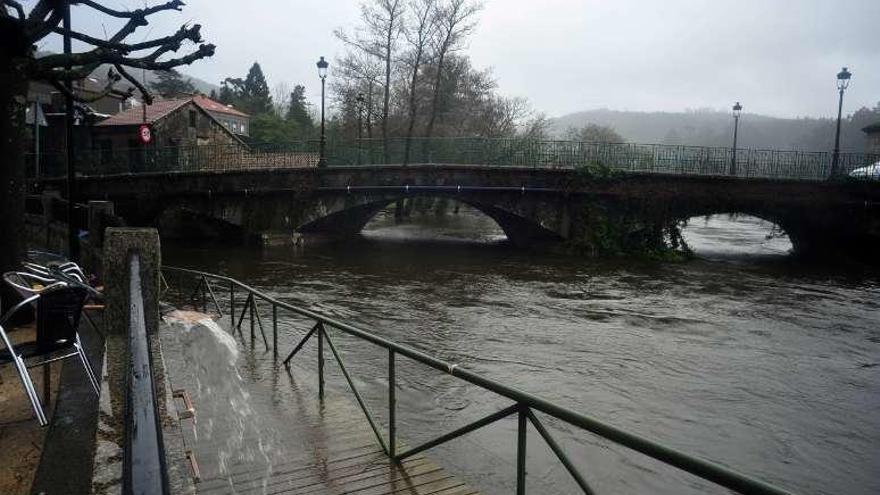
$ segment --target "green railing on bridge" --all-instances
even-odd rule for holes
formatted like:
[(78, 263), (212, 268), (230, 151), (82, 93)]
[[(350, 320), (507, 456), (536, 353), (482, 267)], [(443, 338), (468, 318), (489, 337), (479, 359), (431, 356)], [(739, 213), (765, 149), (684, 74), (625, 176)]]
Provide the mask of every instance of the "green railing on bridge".
[[(735, 164), (732, 148), (626, 143), (592, 143), (568, 141), (542, 141), (522, 139), (456, 138), (393, 138), (386, 142), (380, 139), (327, 142), (326, 161), (328, 166), (354, 166), (444, 164), (564, 169), (587, 167), (597, 171), (609, 171), (707, 176), (807, 180), (826, 180), (832, 177), (848, 177), (853, 170), (880, 161), (880, 156), (861, 153), (841, 153), (837, 170), (832, 171), (832, 152), (737, 149)], [(79, 176), (92, 176), (127, 174), (192, 172), (220, 172), (244, 170), (267, 170), (318, 166), (319, 141), (310, 140), (284, 143), (240, 145), (219, 145), (83, 150), (75, 154), (74, 163)], [(43, 153), (38, 158), (28, 154), (28, 172), (30, 177), (51, 178), (64, 176), (66, 172), (65, 157), (60, 153)]]

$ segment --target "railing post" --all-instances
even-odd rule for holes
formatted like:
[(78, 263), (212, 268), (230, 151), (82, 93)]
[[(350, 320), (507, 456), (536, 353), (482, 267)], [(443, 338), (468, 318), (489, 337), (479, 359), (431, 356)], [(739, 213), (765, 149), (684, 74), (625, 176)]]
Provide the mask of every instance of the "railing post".
[(526, 459), (527, 439), (526, 435), (527, 431), (527, 423), (526, 406), (520, 405), (518, 413), (518, 427), (517, 434), (518, 438), (517, 445), (517, 495), (525, 495), (526, 491), (525, 483), (526, 477)]
[(388, 401), (389, 411), (389, 456), (394, 459), (396, 452), (396, 379), (395, 352), (391, 349), (389, 349), (388, 367), (389, 381)]
[(250, 293), (248, 298), (249, 308), (249, 313), (250, 335), (252, 342), (252, 346), (255, 338), (255, 325), (254, 308), (255, 304), (253, 293)]
[(207, 312), (207, 296), (206, 291), (207, 279), (202, 275), (200, 284), (204, 284), (206, 286), (202, 286), (201, 290), (202, 308), (202, 312), (205, 313)]
[(235, 287), (234, 283), (230, 282), (229, 290), (230, 296), (230, 325), (231, 325), (230, 329), (232, 333), (234, 333), (235, 321), (235, 293), (234, 291)]
[(273, 343), (273, 355), (276, 359), (278, 355), (277, 334), (277, 307), (273, 301), (272, 306), (272, 321)]
[(323, 403), (325, 386), (324, 379), (324, 354), (323, 350), (324, 334), (324, 326), (320, 322), (317, 334), (318, 340), (318, 359), (319, 391), (319, 400)]

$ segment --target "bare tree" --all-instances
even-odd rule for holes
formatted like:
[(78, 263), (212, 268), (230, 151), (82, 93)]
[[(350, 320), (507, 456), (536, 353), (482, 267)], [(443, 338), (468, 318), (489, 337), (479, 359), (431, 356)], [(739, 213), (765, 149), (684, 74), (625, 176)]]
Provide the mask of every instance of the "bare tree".
[(276, 115), (283, 118), (289, 109), (291, 89), (289, 82), (283, 81), (275, 84), (273, 87), (272, 95), (273, 109)]
[[(115, 10), (93, 0), (38, 0), (28, 12), (18, 0), (0, 0), (0, 84), (0, 155), (5, 160), (0, 169), (0, 254), (0, 272), (17, 268), (23, 255), (24, 235), (24, 194), (25, 190), (24, 145), (26, 136), (25, 115), (28, 86), (30, 81), (46, 81), (69, 98), (81, 100), (71, 89), (71, 82), (88, 76), (102, 64), (111, 64), (115, 70), (108, 73), (108, 83), (100, 97), (119, 91), (113, 85), (124, 78), (133, 86), (123, 94), (131, 94), (134, 87), (141, 92), (145, 101), (151, 103), (152, 97), (148, 89), (128, 73), (127, 68), (154, 70), (169, 70), (214, 55), (215, 45), (202, 43), (199, 24), (184, 25), (171, 35), (134, 43), (125, 40), (136, 31), (147, 25), (149, 16), (165, 11), (180, 10), (184, 4), (181, 0), (175, 0), (135, 10)], [(78, 6), (89, 11), (89, 15), (103, 15), (124, 21), (122, 27), (111, 36), (102, 39), (70, 28), (64, 20), (71, 6)], [(35, 45), (51, 35), (65, 35), (89, 46), (89, 50), (78, 53), (36, 56)], [(197, 48), (184, 55), (176, 54), (187, 43), (198, 44)]]
[(592, 123), (588, 123), (580, 128), (569, 127), (565, 132), (564, 137), (569, 140), (592, 143), (623, 143), (627, 141), (613, 128), (609, 126), (600, 125)]
[(411, 24), (404, 29), (404, 35), (410, 47), (409, 53), (407, 57), (407, 64), (409, 68), (409, 80), (408, 119), (403, 164), (406, 165), (409, 161), (411, 146), (411, 139), (413, 134), (418, 108), (417, 99), (419, 75), (431, 41), (437, 30), (437, 13), (435, 0), (412, 0), (410, 4)]
[(424, 136), (428, 138), (432, 136), (437, 115), (441, 90), (441, 83), (446, 63), (450, 54), (462, 48), (468, 35), (472, 33), (476, 25), (475, 16), (483, 6), (478, 3), (474, 3), (470, 0), (444, 0), (444, 3), (438, 6), (438, 12), (436, 37), (434, 41), (436, 45), (435, 49), (436, 59), (431, 106)]
[(510, 137), (514, 135), (522, 120), (531, 113), (526, 99), (517, 97), (510, 98), (493, 95), (484, 102), (481, 111), (481, 115), (478, 123), (477, 134), (482, 137), (493, 138)]
[(523, 125), (518, 135), (518, 137), (529, 140), (541, 141), (550, 139), (550, 130), (552, 123), (550, 119), (543, 113), (538, 113), (532, 115)]
[(391, 90), (391, 78), (393, 70), (393, 60), (398, 40), (402, 30), (404, 12), (405, 8), (402, 0), (371, 0), (371, 2), (361, 4), (361, 20), (364, 25), (351, 36), (340, 30), (335, 31), (335, 35), (343, 42), (377, 58), (383, 62), (385, 71), (385, 80), (383, 90), (382, 126), (382, 133), (386, 158), (388, 153), (388, 126)]
[(334, 81), (331, 86), (335, 92), (343, 95), (343, 99), (347, 98), (347, 93), (351, 92), (356, 96), (359, 92), (364, 98), (364, 108), (365, 126), (368, 138), (373, 138), (373, 115), (377, 113), (376, 108), (377, 93), (383, 90), (383, 68), (379, 59), (360, 50), (353, 53), (349, 53), (335, 62), (336, 67)]

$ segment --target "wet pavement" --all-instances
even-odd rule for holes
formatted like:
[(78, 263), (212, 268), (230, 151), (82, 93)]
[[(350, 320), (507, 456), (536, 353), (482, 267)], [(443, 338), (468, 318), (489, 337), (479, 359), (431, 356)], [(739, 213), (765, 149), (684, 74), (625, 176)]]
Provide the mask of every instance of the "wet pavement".
[(290, 493), (337, 494), (355, 492), (362, 495), (396, 494), (470, 495), (478, 492), (425, 456), (413, 456), (397, 467), (383, 452), (351, 397), (341, 393), (328, 394), (323, 403), (317, 400), (317, 391), (294, 369), (279, 368), (279, 379), (284, 381), (288, 391), (283, 397), (271, 394), (272, 382), (244, 382), (239, 371), (239, 348), (246, 349), (248, 343), (235, 339), (227, 330), (190, 312), (169, 314), (161, 330), (163, 353), (172, 387), (186, 389), (195, 407), (195, 417), (181, 420), (186, 447), (196, 459), (200, 480), (196, 485), (198, 493), (214, 494), (237, 493), (275, 494)]

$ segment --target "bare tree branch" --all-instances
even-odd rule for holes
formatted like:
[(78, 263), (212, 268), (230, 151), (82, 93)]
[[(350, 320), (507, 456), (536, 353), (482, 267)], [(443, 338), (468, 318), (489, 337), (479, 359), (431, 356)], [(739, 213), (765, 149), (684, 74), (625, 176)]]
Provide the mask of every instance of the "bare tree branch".
[(182, 0), (173, 0), (163, 4), (132, 11), (120, 11), (108, 8), (92, 0), (73, 0), (72, 3), (85, 5), (112, 17), (133, 19), (131, 18), (144, 18), (148, 16), (161, 11), (172, 10), (180, 11), (185, 4)]
[(118, 64), (125, 67), (152, 70), (169, 70), (183, 65), (187, 65), (197, 60), (212, 56), (216, 47), (212, 44), (201, 44), (197, 50), (184, 56), (163, 61), (156, 61), (159, 56), (172, 50), (173, 47), (163, 47), (147, 56), (139, 58), (128, 58), (121, 54), (102, 50), (98, 53), (90, 52), (70, 55), (71, 64), (78, 67), (69, 71), (61, 69), (56, 66), (57, 60), (50, 64), (43, 64), (41, 59), (35, 61), (34, 75), (38, 78), (46, 79), (67, 80), (85, 77), (102, 63)]
[(24, 21), (26, 17), (24, 10), (20, 3), (15, 0), (3, 0), (1, 4), (11, 8), (15, 10), (18, 16), (19, 20)]
[(202, 41), (200, 33), (201, 26), (197, 24), (191, 27), (183, 26), (173, 35), (169, 37), (152, 40), (140, 43), (132, 44), (102, 40), (79, 32), (66, 30), (62, 27), (53, 28), (53, 32), (62, 35), (69, 35), (73, 38), (96, 47), (111, 50), (116, 50), (125, 54), (150, 48), (158, 47), (168, 43), (187, 41), (198, 43)]
[(99, 100), (111, 94), (127, 98), (132, 96), (133, 88), (129, 88), (128, 92), (123, 92), (115, 89), (114, 84), (120, 80), (120, 76), (114, 73), (111, 69), (108, 73), (106, 86), (99, 92), (91, 96), (86, 97), (73, 91), (68, 90), (67, 86), (58, 81), (50, 81), (50, 84), (64, 95), (70, 97), (76, 101), (83, 103), (91, 103)]
[(121, 76), (134, 85), (141, 93), (145, 104), (149, 105), (153, 103), (153, 97), (151, 92), (145, 87), (122, 66), (118, 64), (114, 64), (114, 66), (117, 70)]
[[(51, 10), (46, 20), (41, 19), (37, 21), (28, 20), (25, 32), (29, 42), (33, 43), (43, 38), (47, 35), (57, 26), (62, 22), (63, 16), (63, 9), (59, 7)], [(30, 13), (33, 15), (34, 11)]]

